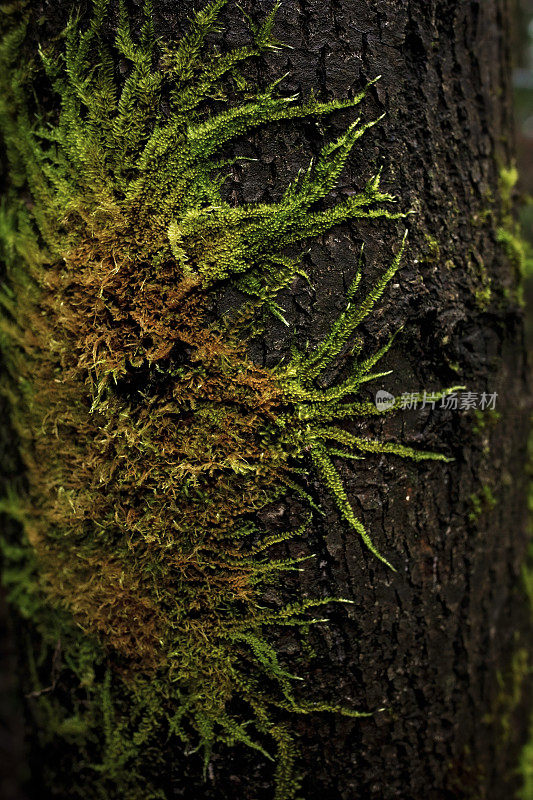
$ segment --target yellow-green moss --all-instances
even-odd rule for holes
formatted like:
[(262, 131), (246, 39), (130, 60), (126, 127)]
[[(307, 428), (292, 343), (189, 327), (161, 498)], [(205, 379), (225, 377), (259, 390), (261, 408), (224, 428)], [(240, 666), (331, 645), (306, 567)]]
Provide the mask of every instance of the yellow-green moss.
[(524, 682), (531, 670), (528, 648), (520, 646), (519, 636), (516, 635), (511, 659), (508, 668), (503, 672), (498, 670), (497, 677), (499, 690), (496, 696), (491, 713), (484, 716), (484, 723), (492, 725), (496, 723), (499, 727), (501, 744), (507, 743), (512, 733), (512, 720), (523, 698)]
[[(530, 537), (528, 556), (522, 567), (522, 578), (523, 588), (529, 602), (529, 610), (533, 615), (533, 541), (531, 537), (533, 533), (533, 426), (532, 428), (533, 418), (530, 417), (530, 430), (528, 442), (528, 451), (527, 474), (529, 480), (528, 503), (528, 529)], [(533, 715), (530, 710), (528, 740), (522, 750), (520, 761), (519, 772), (522, 779), (522, 787), (516, 796), (522, 800), (532, 800), (533, 796)]]
[(487, 430), (492, 429), (502, 418), (502, 414), (494, 409), (488, 409), (482, 410), (478, 409), (474, 409), (474, 416), (475, 422), (471, 430), (476, 434), (480, 434)]
[(425, 232), (425, 248), (426, 252), (420, 257), (419, 261), (422, 263), (439, 263), (441, 255), (439, 243), (436, 238)]
[(523, 288), (523, 283), (529, 264), (533, 263), (529, 245), (523, 236), (520, 223), (516, 218), (514, 212), (514, 196), (516, 184), (518, 180), (518, 171), (514, 164), (509, 167), (503, 167), (500, 171), (500, 199), (501, 207), (500, 222), (497, 232), (497, 241), (502, 247), (509, 262), (513, 269), (516, 286), (513, 296), (520, 305), (524, 305)]
[[(295, 796), (294, 741), (285, 717), (319, 710), (359, 716), (358, 710), (305, 701), (295, 689), (297, 681), (277, 655), (270, 632), (286, 625), (306, 627), (326, 621), (312, 610), (343, 599), (315, 598), (277, 604), (264, 598), (268, 585), (282, 585), (284, 573), (301, 569), (301, 560), (270, 556), (274, 545), (304, 534), (310, 522), (306, 511), (294, 530), (267, 529), (256, 513), (288, 495), (316, 510), (300, 476), (310, 469), (320, 476), (344, 521), (386, 565), (352, 508), (333, 459), (359, 457), (366, 452), (445, 460), (443, 456), (351, 434), (344, 422), (378, 413), (373, 405), (355, 399), (391, 342), (363, 360), (354, 355), (348, 377), (324, 390), (318, 380), (334, 359), (347, 350), (355, 330), (370, 312), (399, 267), (404, 245), (369, 293), (356, 301), (363, 262), (362, 257), (342, 313), (314, 352), (298, 351), (269, 371), (253, 363), (245, 350), (262, 309), (282, 317), (275, 296), (302, 271), (298, 260), (286, 256), (283, 249), (349, 219), (402, 219), (375, 174), (357, 194), (323, 211), (315, 205), (333, 189), (355, 143), (375, 123), (354, 123), (287, 187), (279, 202), (234, 206), (220, 192), (231, 163), (219, 155), (225, 144), (261, 125), (353, 108), (365, 95), (323, 103), (279, 94), (277, 82), (258, 94), (227, 104), (224, 92), (239, 62), (280, 46), (272, 37), (275, 7), (261, 27), (252, 27), (252, 44), (226, 53), (210, 52), (204, 43), (227, 0), (213, 0), (194, 16), (189, 32), (176, 44), (159, 42), (154, 35), (150, 2), (146, 1), (141, 32), (135, 39), (122, 2), (116, 39), (110, 43), (102, 33), (109, 0), (95, 0), (92, 18), (85, 27), (74, 16), (66, 29), (63, 52), (41, 51), (40, 60), (57, 100), (58, 114), (28, 108), (37, 65), (21, 56), (27, 21), (23, 13), (11, 13), (0, 51), (1, 82), (0, 119), (11, 169), (11, 188), (0, 213), (0, 229), (7, 279), (0, 298), (5, 310), (0, 329), (8, 376), (4, 383), (26, 470), (28, 489), (5, 498), (1, 508), (23, 525), (23, 541), (4, 540), (5, 581), (18, 608), (41, 632), (47, 657), (60, 638), (65, 665), (78, 683), (66, 710), (54, 691), (41, 691), (39, 664), (33, 671), (43, 737), (61, 737), (78, 748), (77, 769), (92, 776), (82, 797), (164, 797), (154, 782), (159, 766), (156, 742), (170, 736), (203, 749), (205, 769), (214, 744), (245, 744), (268, 756), (266, 734), (277, 744), (277, 800)], [(242, 306), (213, 321), (212, 305), (221, 287), (229, 282), (243, 296)], [(117, 61), (128, 64), (121, 87), (114, 74)], [(212, 111), (213, 95), (224, 107)]]
[(470, 502), (471, 510), (468, 514), (470, 521), (474, 521), (482, 515), (493, 510), (497, 503), (497, 501), (491, 489), (488, 485), (483, 485), (479, 492), (470, 494)]

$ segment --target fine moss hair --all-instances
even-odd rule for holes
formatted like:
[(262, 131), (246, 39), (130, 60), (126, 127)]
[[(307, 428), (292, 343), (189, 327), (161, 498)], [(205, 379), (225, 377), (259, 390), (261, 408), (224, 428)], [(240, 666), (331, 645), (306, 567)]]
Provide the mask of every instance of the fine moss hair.
[[(222, 54), (206, 45), (206, 36), (215, 29), (226, 0), (212, 0), (191, 18), (189, 30), (178, 43), (160, 41), (154, 33), (150, 0), (137, 36), (121, 1), (114, 41), (104, 33), (110, 0), (95, 0), (88, 23), (72, 14), (60, 48), (41, 49), (38, 60), (24, 57), (29, 17), (22, 3), (4, 5), (0, 66), (0, 122), (10, 168), (10, 188), (0, 210), (1, 249), (6, 272), (0, 298), (4, 310), (0, 330), (5, 372), (2, 389), (9, 402), (25, 471), (24, 487), (13, 484), (0, 509), (16, 521), (23, 533), (3, 535), (4, 580), (10, 599), (43, 642), (40, 653), (29, 643), (27, 660), (42, 747), (59, 740), (75, 750), (77, 782), (66, 785), (69, 797), (146, 799), (166, 797), (158, 781), (161, 753), (156, 742), (169, 739), (202, 752), (205, 772), (214, 746), (246, 745), (277, 761), (275, 799), (290, 800), (299, 793), (291, 715), (321, 712), (365, 716), (356, 709), (307, 701), (275, 646), (275, 631), (324, 623), (324, 607), (343, 598), (320, 597), (274, 602), (266, 590), (282, 586), (286, 573), (302, 569), (302, 559), (272, 556), (276, 545), (306, 534), (312, 514), (321, 512), (304, 483), (308, 470), (320, 478), (343, 520), (379, 560), (390, 566), (353, 510), (336, 463), (378, 452), (406, 458), (447, 460), (442, 455), (352, 434), (344, 423), (380, 413), (373, 404), (356, 399), (365, 383), (383, 374), (373, 370), (393, 342), (363, 357), (354, 335), (400, 267), (406, 239), (371, 290), (361, 297), (362, 256), (343, 311), (316, 350), (298, 349), (270, 370), (252, 362), (246, 344), (259, 332), (263, 312), (284, 319), (276, 296), (302, 272), (301, 262), (285, 250), (348, 220), (402, 220), (406, 215), (381, 187), (379, 172), (347, 199), (321, 209), (318, 203), (331, 192), (360, 137), (378, 121), (355, 121), (289, 184), (277, 202), (233, 205), (224, 199), (223, 184), (233, 163), (222, 155), (225, 145), (267, 123), (323, 116), (360, 105), (370, 84), (354, 97), (324, 102), (284, 95), (278, 81), (251, 95), (236, 72), (241, 62), (282, 46), (272, 35), (277, 4), (251, 32), (251, 44)], [(295, 529), (269, 529), (259, 513), (277, 501), (291, 498), (304, 510)], [(215, 319), (212, 301), (229, 284), (241, 294), (241, 306)], [(352, 353), (350, 374), (323, 389), (322, 375), (340, 354)], [(36, 104), (31, 85), (46, 80), (56, 100), (54, 114)], [(61, 665), (52, 685), (44, 676), (60, 647)], [(128, 65), (124, 77), (118, 78), (117, 62)], [(57, 690), (61, 675), (70, 690)]]

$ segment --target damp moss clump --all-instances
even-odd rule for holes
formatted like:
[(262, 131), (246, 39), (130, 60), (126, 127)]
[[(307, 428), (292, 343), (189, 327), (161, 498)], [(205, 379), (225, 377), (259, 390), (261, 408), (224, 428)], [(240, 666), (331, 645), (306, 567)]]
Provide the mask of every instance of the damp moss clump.
[(531, 249), (522, 233), (520, 221), (516, 219), (514, 212), (514, 195), (519, 176), (515, 164), (500, 169), (500, 199), (501, 203), (500, 224), (496, 233), (498, 243), (501, 245), (510, 264), (513, 269), (516, 286), (515, 298), (519, 305), (524, 306), (524, 279), (531, 271)]
[[(70, 796), (148, 798), (166, 796), (156, 781), (161, 756), (157, 743), (169, 737), (201, 750), (206, 770), (215, 744), (245, 744), (271, 757), (268, 736), (277, 745), (277, 798), (292, 798), (297, 790), (289, 712), (327, 711), (358, 715), (356, 710), (308, 702), (295, 692), (296, 679), (278, 656), (270, 633), (278, 628), (325, 621), (316, 609), (334, 598), (305, 599), (283, 604), (266, 599), (266, 588), (283, 584), (285, 572), (301, 569), (300, 559), (272, 557), (272, 546), (306, 533), (307, 511), (293, 530), (268, 529), (259, 512), (290, 495), (312, 511), (317, 508), (305, 489), (305, 474), (312, 469), (332, 496), (344, 521), (385, 564), (350, 503), (334, 460), (384, 452), (419, 459), (444, 457), (351, 434), (344, 422), (377, 413), (375, 406), (356, 397), (391, 343), (364, 359), (353, 345), (353, 332), (371, 311), (400, 264), (404, 244), (369, 294), (359, 297), (359, 268), (342, 313), (315, 351), (298, 350), (271, 370), (256, 365), (247, 354), (247, 342), (258, 333), (262, 311), (281, 316), (275, 296), (301, 272), (300, 261), (286, 256), (286, 247), (317, 235), (348, 219), (401, 219), (376, 174), (356, 194), (324, 210), (317, 205), (334, 187), (353, 147), (373, 122), (355, 122), (286, 188), (279, 202), (231, 205), (222, 198), (222, 186), (231, 164), (222, 154), (226, 144), (262, 125), (354, 108), (365, 95), (327, 102), (282, 95), (277, 83), (229, 104), (223, 94), (240, 62), (280, 46), (272, 37), (275, 8), (252, 33), (250, 45), (224, 53), (208, 49), (205, 38), (216, 25), (225, 0), (214, 0), (193, 16), (188, 33), (176, 44), (156, 39), (149, 1), (136, 37), (122, 3), (114, 42), (103, 34), (109, 0), (96, 0), (88, 24), (73, 16), (65, 32), (63, 50), (39, 52), (40, 66), (22, 56), (28, 19), (23, 4), (6, 6), (0, 60), (2, 91), (0, 119), (10, 166), (11, 187), (1, 209), (0, 230), (7, 277), (2, 289), (1, 343), (8, 374), (3, 383), (25, 466), (26, 488), (6, 496), (1, 507), (21, 524), (23, 539), (4, 538), (5, 580), (13, 601), (43, 636), (43, 653), (30, 656), (42, 741), (58, 736), (75, 749), (80, 786), (69, 785)], [(41, 678), (59, 643), (70, 684), (68, 700)], [(56, 98), (56, 115), (34, 107), (30, 89), (42, 69)], [(354, 352), (349, 376), (324, 389), (320, 379), (327, 367), (350, 346)], [(222, 287), (231, 284), (243, 298), (241, 306), (215, 319), (212, 305)], [(128, 67), (119, 81), (117, 63)]]

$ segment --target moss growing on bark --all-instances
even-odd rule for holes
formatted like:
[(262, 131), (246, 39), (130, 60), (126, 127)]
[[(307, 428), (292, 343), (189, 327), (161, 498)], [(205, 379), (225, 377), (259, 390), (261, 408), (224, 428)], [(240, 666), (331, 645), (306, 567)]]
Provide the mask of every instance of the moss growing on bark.
[(475, 522), (482, 514), (487, 513), (493, 510), (497, 503), (491, 488), (487, 485), (483, 485), (479, 492), (470, 494), (470, 502), (471, 510), (468, 515), (468, 517), (471, 522)]
[(520, 305), (524, 306), (524, 279), (532, 260), (529, 246), (522, 234), (520, 222), (516, 218), (514, 211), (514, 195), (518, 177), (518, 172), (515, 165), (500, 170), (500, 224), (497, 230), (497, 240), (503, 248), (507, 258), (513, 269), (516, 286), (514, 294), (516, 300)]
[[(2, 90), (0, 117), (11, 170), (11, 188), (0, 214), (0, 228), (7, 278), (2, 291), (2, 348), (8, 372), (2, 388), (10, 400), (28, 486), (3, 499), (2, 510), (21, 523), (23, 539), (4, 539), (5, 581), (20, 612), (38, 628), (44, 643), (40, 656), (30, 655), (42, 744), (60, 737), (76, 750), (76, 771), (88, 781), (66, 786), (71, 796), (149, 798), (166, 796), (158, 784), (161, 738), (172, 737), (202, 751), (206, 770), (214, 744), (244, 744), (271, 757), (265, 735), (277, 744), (277, 799), (292, 798), (297, 790), (289, 715), (323, 711), (359, 716), (358, 710), (306, 701), (296, 689), (297, 679), (279, 657), (270, 632), (279, 628), (325, 622), (315, 609), (343, 599), (322, 597), (277, 604), (264, 598), (267, 588), (301, 566), (301, 559), (271, 557), (273, 546), (305, 533), (310, 520), (306, 511), (294, 530), (270, 530), (257, 514), (288, 495), (316, 511), (305, 487), (305, 474), (313, 469), (333, 497), (342, 519), (380, 560), (387, 563), (353, 511), (334, 460), (385, 452), (418, 460), (444, 456), (353, 435), (345, 422), (379, 413), (374, 405), (356, 398), (391, 343), (363, 358), (353, 336), (400, 266), (404, 245), (367, 296), (358, 297), (362, 258), (342, 313), (315, 351), (298, 350), (272, 370), (255, 365), (247, 354), (247, 342), (259, 331), (259, 311), (283, 316), (275, 297), (302, 271), (298, 259), (288, 257), (283, 249), (350, 219), (402, 219), (376, 175), (347, 200), (321, 211), (316, 205), (333, 189), (355, 143), (376, 122), (354, 123), (287, 187), (279, 202), (233, 206), (224, 201), (221, 189), (231, 163), (220, 154), (225, 144), (267, 122), (323, 115), (358, 105), (365, 95), (325, 103), (282, 96), (276, 84), (213, 112), (211, 98), (225, 104), (224, 86), (240, 62), (280, 45), (271, 37), (275, 8), (253, 32), (251, 45), (226, 53), (210, 52), (205, 43), (226, 1), (214, 0), (194, 16), (189, 31), (178, 44), (160, 43), (154, 35), (150, 2), (146, 2), (141, 33), (134, 37), (122, 2), (116, 38), (111, 44), (102, 33), (109, 0), (95, 0), (91, 22), (69, 21), (62, 53), (40, 52), (41, 63), (57, 99), (58, 115), (31, 108), (30, 91), (38, 66), (20, 58), (26, 33), (24, 13), (11, 5), (0, 55)], [(71, 686), (67, 698), (41, 678), (59, 650)], [(349, 350), (353, 358), (349, 376), (323, 389), (319, 380), (332, 361)], [(229, 283), (242, 294), (242, 305), (218, 319), (212, 312), (217, 293)], [(128, 64), (124, 80), (116, 81), (117, 61)]]

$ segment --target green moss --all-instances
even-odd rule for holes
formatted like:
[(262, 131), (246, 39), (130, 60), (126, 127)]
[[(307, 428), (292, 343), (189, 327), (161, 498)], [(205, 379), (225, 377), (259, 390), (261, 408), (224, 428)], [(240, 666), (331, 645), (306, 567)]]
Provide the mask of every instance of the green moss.
[(514, 201), (513, 198), (515, 189), (518, 179), (518, 171), (515, 164), (512, 164), (507, 167), (501, 167), (499, 175), (499, 179), (500, 200), (502, 207), (502, 213), (505, 215), (512, 214)]
[(524, 278), (533, 263), (530, 246), (523, 236), (521, 226), (514, 213), (514, 196), (516, 184), (518, 180), (518, 172), (515, 165), (500, 170), (500, 200), (501, 204), (500, 223), (496, 233), (498, 242), (501, 246), (514, 272), (515, 284), (516, 288), (512, 293), (512, 298), (521, 305), (524, 305), (523, 286)]
[(478, 287), (474, 291), (474, 295), (476, 304), (481, 311), (485, 311), (490, 304), (492, 296), (492, 282), (484, 262), (477, 252), (470, 251), (467, 267)]
[(481, 409), (474, 409), (474, 416), (475, 422), (471, 430), (476, 434), (480, 434), (487, 430), (492, 429), (502, 418), (502, 414), (494, 409), (479, 410)]
[(484, 410), (474, 409), (474, 421), (472, 429), (473, 433), (480, 437), (480, 443), (482, 447), (483, 456), (489, 456), (491, 445), (490, 432), (494, 427), (501, 420), (502, 416), (499, 412), (493, 409), (486, 409)]
[(496, 506), (497, 502), (491, 488), (487, 485), (483, 485), (479, 492), (470, 494), (470, 500), (471, 510), (468, 515), (470, 521), (475, 522), (483, 513), (488, 513)]
[[(302, 559), (273, 556), (273, 547), (306, 533), (310, 519), (305, 511), (295, 529), (268, 528), (257, 515), (282, 498), (318, 510), (301, 477), (313, 470), (333, 499), (343, 522), (389, 567), (350, 504), (335, 461), (373, 453), (447, 461), (443, 456), (349, 433), (346, 422), (378, 414), (374, 405), (356, 398), (393, 341), (363, 359), (353, 344), (354, 331), (372, 311), (401, 264), (405, 239), (375, 285), (361, 297), (362, 255), (343, 311), (315, 350), (297, 350), (269, 371), (251, 362), (245, 345), (259, 330), (263, 311), (283, 319), (276, 295), (302, 273), (299, 260), (285, 256), (285, 249), (346, 220), (402, 220), (376, 174), (346, 200), (321, 210), (319, 203), (334, 188), (356, 142), (376, 121), (352, 124), (272, 203), (229, 205), (221, 190), (233, 162), (220, 155), (226, 144), (262, 125), (354, 108), (366, 94), (325, 103), (282, 96), (276, 83), (251, 96), (234, 72), (242, 61), (281, 46), (272, 36), (275, 8), (253, 32), (250, 45), (222, 54), (205, 46), (226, 0), (214, 0), (194, 15), (189, 32), (176, 44), (159, 43), (153, 32), (150, 1), (145, 3), (144, 22), (136, 39), (122, 2), (116, 38), (111, 44), (102, 33), (109, 0), (97, 0), (88, 26), (72, 18), (65, 33), (63, 52), (45, 51), (39, 55), (59, 109), (56, 116), (29, 110), (32, 81), (43, 80), (37, 65), (22, 56), (27, 18), (9, 14), (0, 53), (0, 120), (10, 165), (11, 187), (0, 215), (0, 230), (7, 277), (2, 293), (1, 343), (8, 373), (4, 385), (26, 470), (27, 489), (6, 496), (1, 508), (24, 528), (23, 540), (4, 538), (5, 581), (12, 601), (42, 636), (43, 650), (31, 669), (43, 743), (59, 739), (75, 748), (76, 774), (87, 778), (68, 785), (69, 796), (158, 798), (162, 739), (179, 741), (202, 751), (205, 772), (214, 746), (246, 745), (271, 758), (268, 736), (277, 749), (277, 800), (292, 799), (297, 791), (292, 715), (319, 712), (364, 716), (356, 709), (307, 701), (297, 689), (298, 680), (276, 651), (275, 634), (286, 625), (305, 628), (328, 621), (314, 610), (343, 598), (266, 600), (268, 587), (283, 590), (289, 573), (302, 569)], [(69, 686), (68, 697), (47, 687), (46, 673), (59, 639), (62, 647), (62, 678)], [(241, 306), (214, 321), (211, 309), (222, 287), (230, 284), (243, 298)], [(341, 355), (350, 360), (348, 376), (322, 389), (323, 372)], [(54, 787), (68, 779), (68, 767), (55, 765)], [(116, 63), (127, 66), (122, 86), (116, 82)], [(227, 89), (245, 96), (229, 104)]]
[[(487, 206), (481, 211), (474, 214), (471, 218), (471, 224), (476, 227), (483, 226), (490, 222), (493, 229), (495, 238), (512, 269), (512, 286), (505, 286), (500, 291), (507, 302), (523, 304), (523, 281), (525, 274), (533, 268), (533, 260), (530, 246), (523, 236), (521, 224), (516, 216), (516, 184), (518, 180), (517, 167), (513, 164), (507, 167), (500, 167), (498, 192), (496, 196), (489, 190), (485, 195)], [(474, 262), (469, 260), (469, 269), (479, 282), (479, 286), (474, 292), (477, 306), (482, 310), (487, 310), (492, 298), (491, 280), (486, 268), (478, 255)]]
[[(529, 735), (528, 740), (522, 750), (520, 760), (519, 772), (522, 779), (522, 786), (517, 795), (521, 800), (532, 800), (533, 796), (533, 715), (530, 710), (529, 729)], [(529, 609), (533, 614), (533, 541), (530, 537), (528, 556), (522, 567), (522, 584), (529, 603)], [(528, 505), (529, 536), (533, 535), (533, 429), (531, 427), (528, 443), (528, 457), (527, 472), (529, 480)]]
[(419, 260), (423, 263), (437, 263), (440, 259), (440, 247), (438, 241), (434, 237), (427, 233), (425, 233), (426, 248), (426, 252)]
[(492, 294), (491, 293), (491, 289), (489, 284), (486, 284), (483, 288), (477, 289), (474, 294), (477, 306), (482, 310), (486, 310), (489, 306)]
[(512, 726), (513, 716), (522, 702), (524, 682), (531, 671), (528, 648), (519, 646), (518, 636), (516, 636), (514, 648), (509, 666), (505, 673), (498, 672), (497, 677), (499, 690), (495, 700), (492, 713), (485, 716), (484, 721), (488, 724), (498, 723), (501, 733), (501, 744), (508, 742), (513, 732)]

